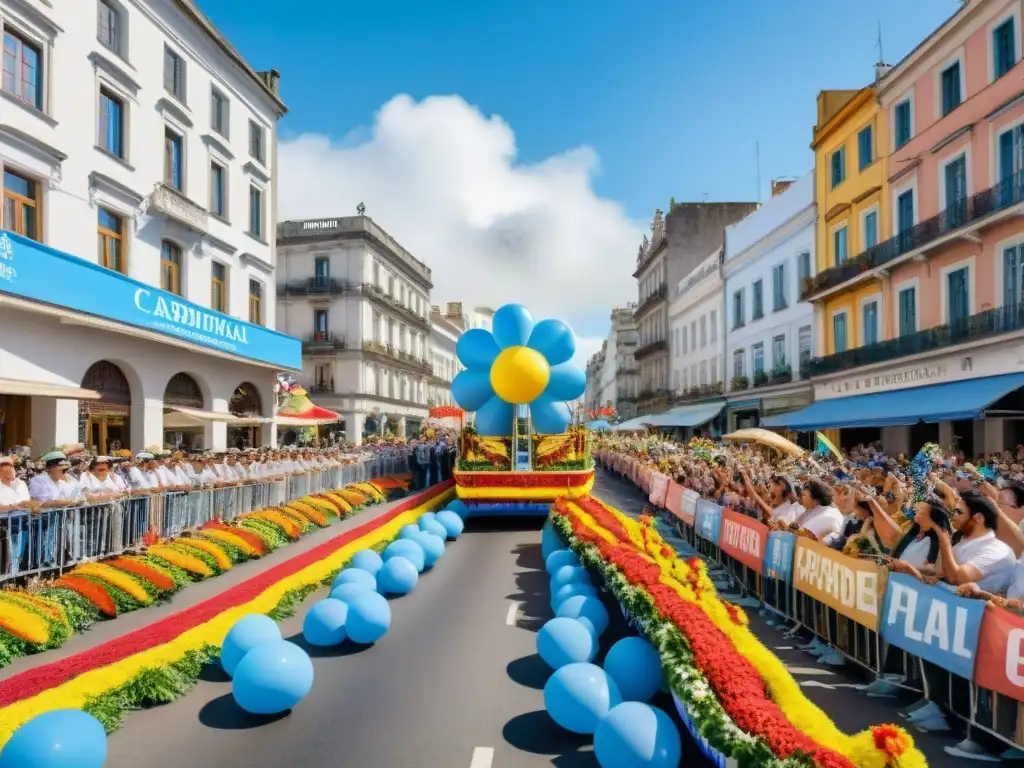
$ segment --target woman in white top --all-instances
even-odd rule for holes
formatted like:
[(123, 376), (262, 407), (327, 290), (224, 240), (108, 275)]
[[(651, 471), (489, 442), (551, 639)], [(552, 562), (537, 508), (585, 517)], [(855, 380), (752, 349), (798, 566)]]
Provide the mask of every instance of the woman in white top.
[(800, 503), (806, 511), (789, 527), (800, 535), (813, 539), (830, 546), (840, 537), (845, 521), (841, 512), (832, 505), (833, 498), (831, 489), (820, 480), (812, 477), (803, 487), (800, 496)]
[(952, 532), (949, 512), (938, 496), (930, 495), (915, 505), (914, 522), (902, 536), (893, 549), (890, 567), (895, 571), (913, 576), (927, 583), (935, 583), (941, 570), (940, 557), (939, 531), (951, 536)]

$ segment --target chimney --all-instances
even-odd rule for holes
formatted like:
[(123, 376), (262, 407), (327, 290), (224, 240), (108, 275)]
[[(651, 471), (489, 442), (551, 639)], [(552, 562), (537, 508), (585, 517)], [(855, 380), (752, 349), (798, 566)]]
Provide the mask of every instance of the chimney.
[(882, 79), (887, 73), (893, 69), (893, 66), (880, 62), (875, 65), (875, 81), (876, 83)]
[(462, 302), (447, 302), (446, 315), (448, 317), (461, 318), (463, 314), (462, 309)]
[(772, 180), (771, 185), (771, 196), (773, 197), (780, 194), (790, 187), (793, 182), (792, 180), (777, 179), (779, 180)]
[(275, 69), (272, 69), (268, 71), (259, 72), (258, 74), (268, 88), (275, 96), (280, 97), (279, 85), (280, 77), (279, 71)]

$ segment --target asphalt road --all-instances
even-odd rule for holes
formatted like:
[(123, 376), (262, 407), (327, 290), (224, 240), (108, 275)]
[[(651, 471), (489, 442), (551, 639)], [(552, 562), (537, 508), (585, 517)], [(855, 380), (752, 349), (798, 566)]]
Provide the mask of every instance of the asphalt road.
[[(425, 574), (411, 596), (392, 601), (393, 623), (389, 634), (373, 647), (326, 652), (311, 648), (316, 675), (312, 693), (287, 717), (268, 721), (248, 717), (235, 706), (227, 679), (212, 668), (192, 693), (169, 705), (128, 715), (124, 728), (110, 736), (107, 768), (226, 768), (279, 768), (290, 765), (323, 768), (529, 768), (554, 765), (560, 768), (596, 768), (591, 738), (573, 736), (556, 727), (544, 712), (542, 689), (548, 671), (535, 652), (535, 632), (550, 615), (547, 578), (541, 566), (539, 520), (514, 523), (505, 520), (472, 522), (461, 539), (451, 544), (433, 571)], [(301, 639), (302, 616), (312, 600), (282, 626), (284, 637)], [(604, 648), (625, 631), (621, 621), (606, 634)]]

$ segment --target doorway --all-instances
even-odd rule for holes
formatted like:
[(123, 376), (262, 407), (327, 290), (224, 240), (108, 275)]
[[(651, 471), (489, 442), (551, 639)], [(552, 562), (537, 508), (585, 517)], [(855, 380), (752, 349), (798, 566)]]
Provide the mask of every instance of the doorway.
[(85, 417), (85, 441), (87, 450), (95, 455), (108, 455), (116, 451), (130, 448), (130, 420), (131, 390), (127, 379), (119, 367), (113, 363), (104, 360), (94, 364), (86, 371), (81, 387), (99, 392), (100, 400), (80, 401)]

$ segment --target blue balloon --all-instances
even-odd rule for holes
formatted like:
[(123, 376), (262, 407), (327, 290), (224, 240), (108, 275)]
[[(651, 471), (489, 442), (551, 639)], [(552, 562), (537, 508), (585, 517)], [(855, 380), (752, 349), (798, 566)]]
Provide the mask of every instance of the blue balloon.
[(596, 643), (600, 641), (600, 636), (593, 622), (584, 616), (580, 616), (574, 619), (588, 630), (594, 638)]
[(661, 659), (659, 654), (652, 644), (642, 637), (626, 637), (615, 643), (609, 650), (604, 662), (604, 669), (617, 684), (624, 701), (648, 702), (661, 689), (663, 678)]
[(598, 593), (597, 588), (589, 584), (577, 583), (568, 583), (559, 587), (552, 593), (551, 602), (552, 611), (556, 613), (559, 606), (566, 600), (579, 595), (597, 597)]
[(420, 515), (417, 520), (417, 524), (421, 523), (425, 520), (435, 520), (437, 512), (429, 511)]
[(471, 511), (470, 506), (460, 499), (456, 499), (449, 503), (447, 509), (453, 511), (457, 514), (464, 520), (468, 517)]
[(558, 589), (566, 584), (572, 584), (589, 583), (589, 578), (585, 570), (579, 566), (566, 565), (561, 567), (552, 574), (551, 581), (551, 591), (555, 593)]
[(412, 563), (421, 574), (425, 567), (425, 554), (420, 544), (411, 539), (402, 539), (393, 542), (385, 548), (383, 556), (385, 563), (392, 557), (400, 556)]
[(530, 415), (533, 426), (535, 432), (541, 434), (560, 434), (565, 432), (572, 418), (571, 410), (566, 402), (549, 398), (547, 394), (543, 394), (530, 405)]
[(551, 367), (549, 381), (544, 393), (545, 397), (559, 401), (571, 401), (577, 399), (586, 391), (586, 373), (572, 361)]
[[(349, 612), (346, 624), (347, 635), (352, 641), (361, 644), (371, 644), (376, 642), (384, 636), (390, 627), (392, 618), (390, 606), (385, 598), (379, 594), (367, 591), (355, 597), (349, 604)], [(389, 564), (385, 562), (382, 575)]]
[(554, 671), (570, 663), (592, 662), (598, 650), (597, 639), (579, 622), (573, 619), (557, 617), (546, 622), (537, 634), (537, 649), (540, 656)]
[(444, 541), (447, 537), (447, 531), (445, 527), (434, 518), (426, 519), (421, 518), (419, 521), (419, 526), (421, 531), (432, 534), (439, 537)]
[(415, 539), (421, 531), (420, 527), (416, 524), (408, 524), (403, 526), (400, 530), (397, 539)]
[(544, 701), (546, 710), (556, 724), (569, 731), (580, 734), (593, 734), (599, 723), (611, 709), (621, 703), (621, 697), (614, 682), (600, 667), (591, 663), (581, 662), (569, 664), (560, 668), (553, 673), (544, 687)]
[(388, 560), (378, 575), (378, 583), (382, 594), (405, 595), (412, 591), (418, 582), (418, 572), (414, 564), (399, 555)]
[(332, 584), (332, 588), (336, 588), (344, 584), (356, 584), (371, 590), (376, 590), (376, 579), (373, 575), (366, 571), (358, 568), (348, 568), (341, 571), (335, 578)]
[(674, 722), (664, 711), (639, 702), (624, 702), (614, 707), (596, 728), (594, 736), (595, 755), (601, 768), (678, 768), (682, 759), (682, 745), (679, 732)]
[(354, 583), (350, 582), (338, 586), (332, 589), (329, 596), (332, 599), (348, 603), (354, 596), (366, 591), (376, 591), (376, 586), (371, 590), (364, 584)]
[(11, 736), (0, 752), (0, 768), (103, 768), (107, 755), (107, 738), (103, 725), (93, 716), (77, 709), (58, 709), (39, 714), (19, 727)]
[(455, 540), (461, 535), (464, 529), (464, 523), (462, 518), (455, 512), (449, 509), (445, 509), (437, 514), (437, 521), (446, 529), (447, 539)]
[(580, 562), (573, 550), (564, 549), (553, 552), (550, 556), (545, 559), (545, 566), (548, 573), (553, 574), (560, 568), (564, 566), (580, 566)]
[(542, 354), (551, 366), (556, 366), (571, 360), (576, 353), (576, 345), (574, 333), (568, 325), (561, 320), (553, 319), (547, 319), (539, 322), (535, 325), (530, 335), (527, 345)]
[(347, 603), (337, 599), (327, 598), (314, 604), (307, 613), (303, 622), (303, 636), (310, 645), (321, 647), (326, 647), (338, 645), (344, 641), (346, 636), (345, 625), (348, 612)]
[(284, 640), (259, 646), (247, 653), (236, 669), (233, 680), (232, 691), (236, 703), (246, 712), (257, 715), (271, 715), (283, 713), (294, 708), (311, 690), (314, 678), (314, 668), (308, 654), (297, 645)]
[(350, 560), (350, 567), (363, 570), (373, 575), (377, 573), (383, 564), (383, 560), (379, 553), (371, 549), (364, 549), (356, 553)]
[(443, 555), (445, 551), (445, 547), (444, 538), (433, 533), (423, 531), (415, 541), (423, 548), (425, 559), (425, 568), (432, 568)]
[(545, 524), (542, 530), (541, 549), (542, 556), (545, 561), (554, 551), (567, 548), (566, 544), (549, 519)]
[(495, 396), (482, 405), (476, 412), (475, 421), (477, 432), (482, 436), (502, 437), (511, 435), (514, 415), (514, 406)]
[(606, 609), (601, 601), (594, 597), (579, 595), (565, 600), (558, 608), (556, 615), (571, 618), (587, 618), (594, 626), (598, 635), (602, 635), (609, 626), (609, 617)]
[(220, 659), (222, 668), (228, 676), (233, 676), (236, 668), (246, 654), (253, 649), (261, 645), (279, 642), (282, 638), (279, 625), (267, 616), (262, 614), (251, 614), (240, 619), (231, 627), (222, 644)]
[(476, 371), (467, 369), (459, 372), (452, 381), (450, 386), (452, 396), (458, 405), (467, 411), (476, 411), (496, 395), (490, 381), (490, 371)]
[(526, 345), (530, 338), (534, 325), (534, 320), (531, 314), (524, 306), (517, 304), (507, 304), (497, 310), (492, 319), (492, 333), (497, 344), (502, 350), (510, 347)]
[(485, 329), (470, 329), (460, 335), (456, 345), (456, 355), (465, 368), (474, 371), (489, 371), (496, 357), (500, 354), (500, 349), (493, 335)]

